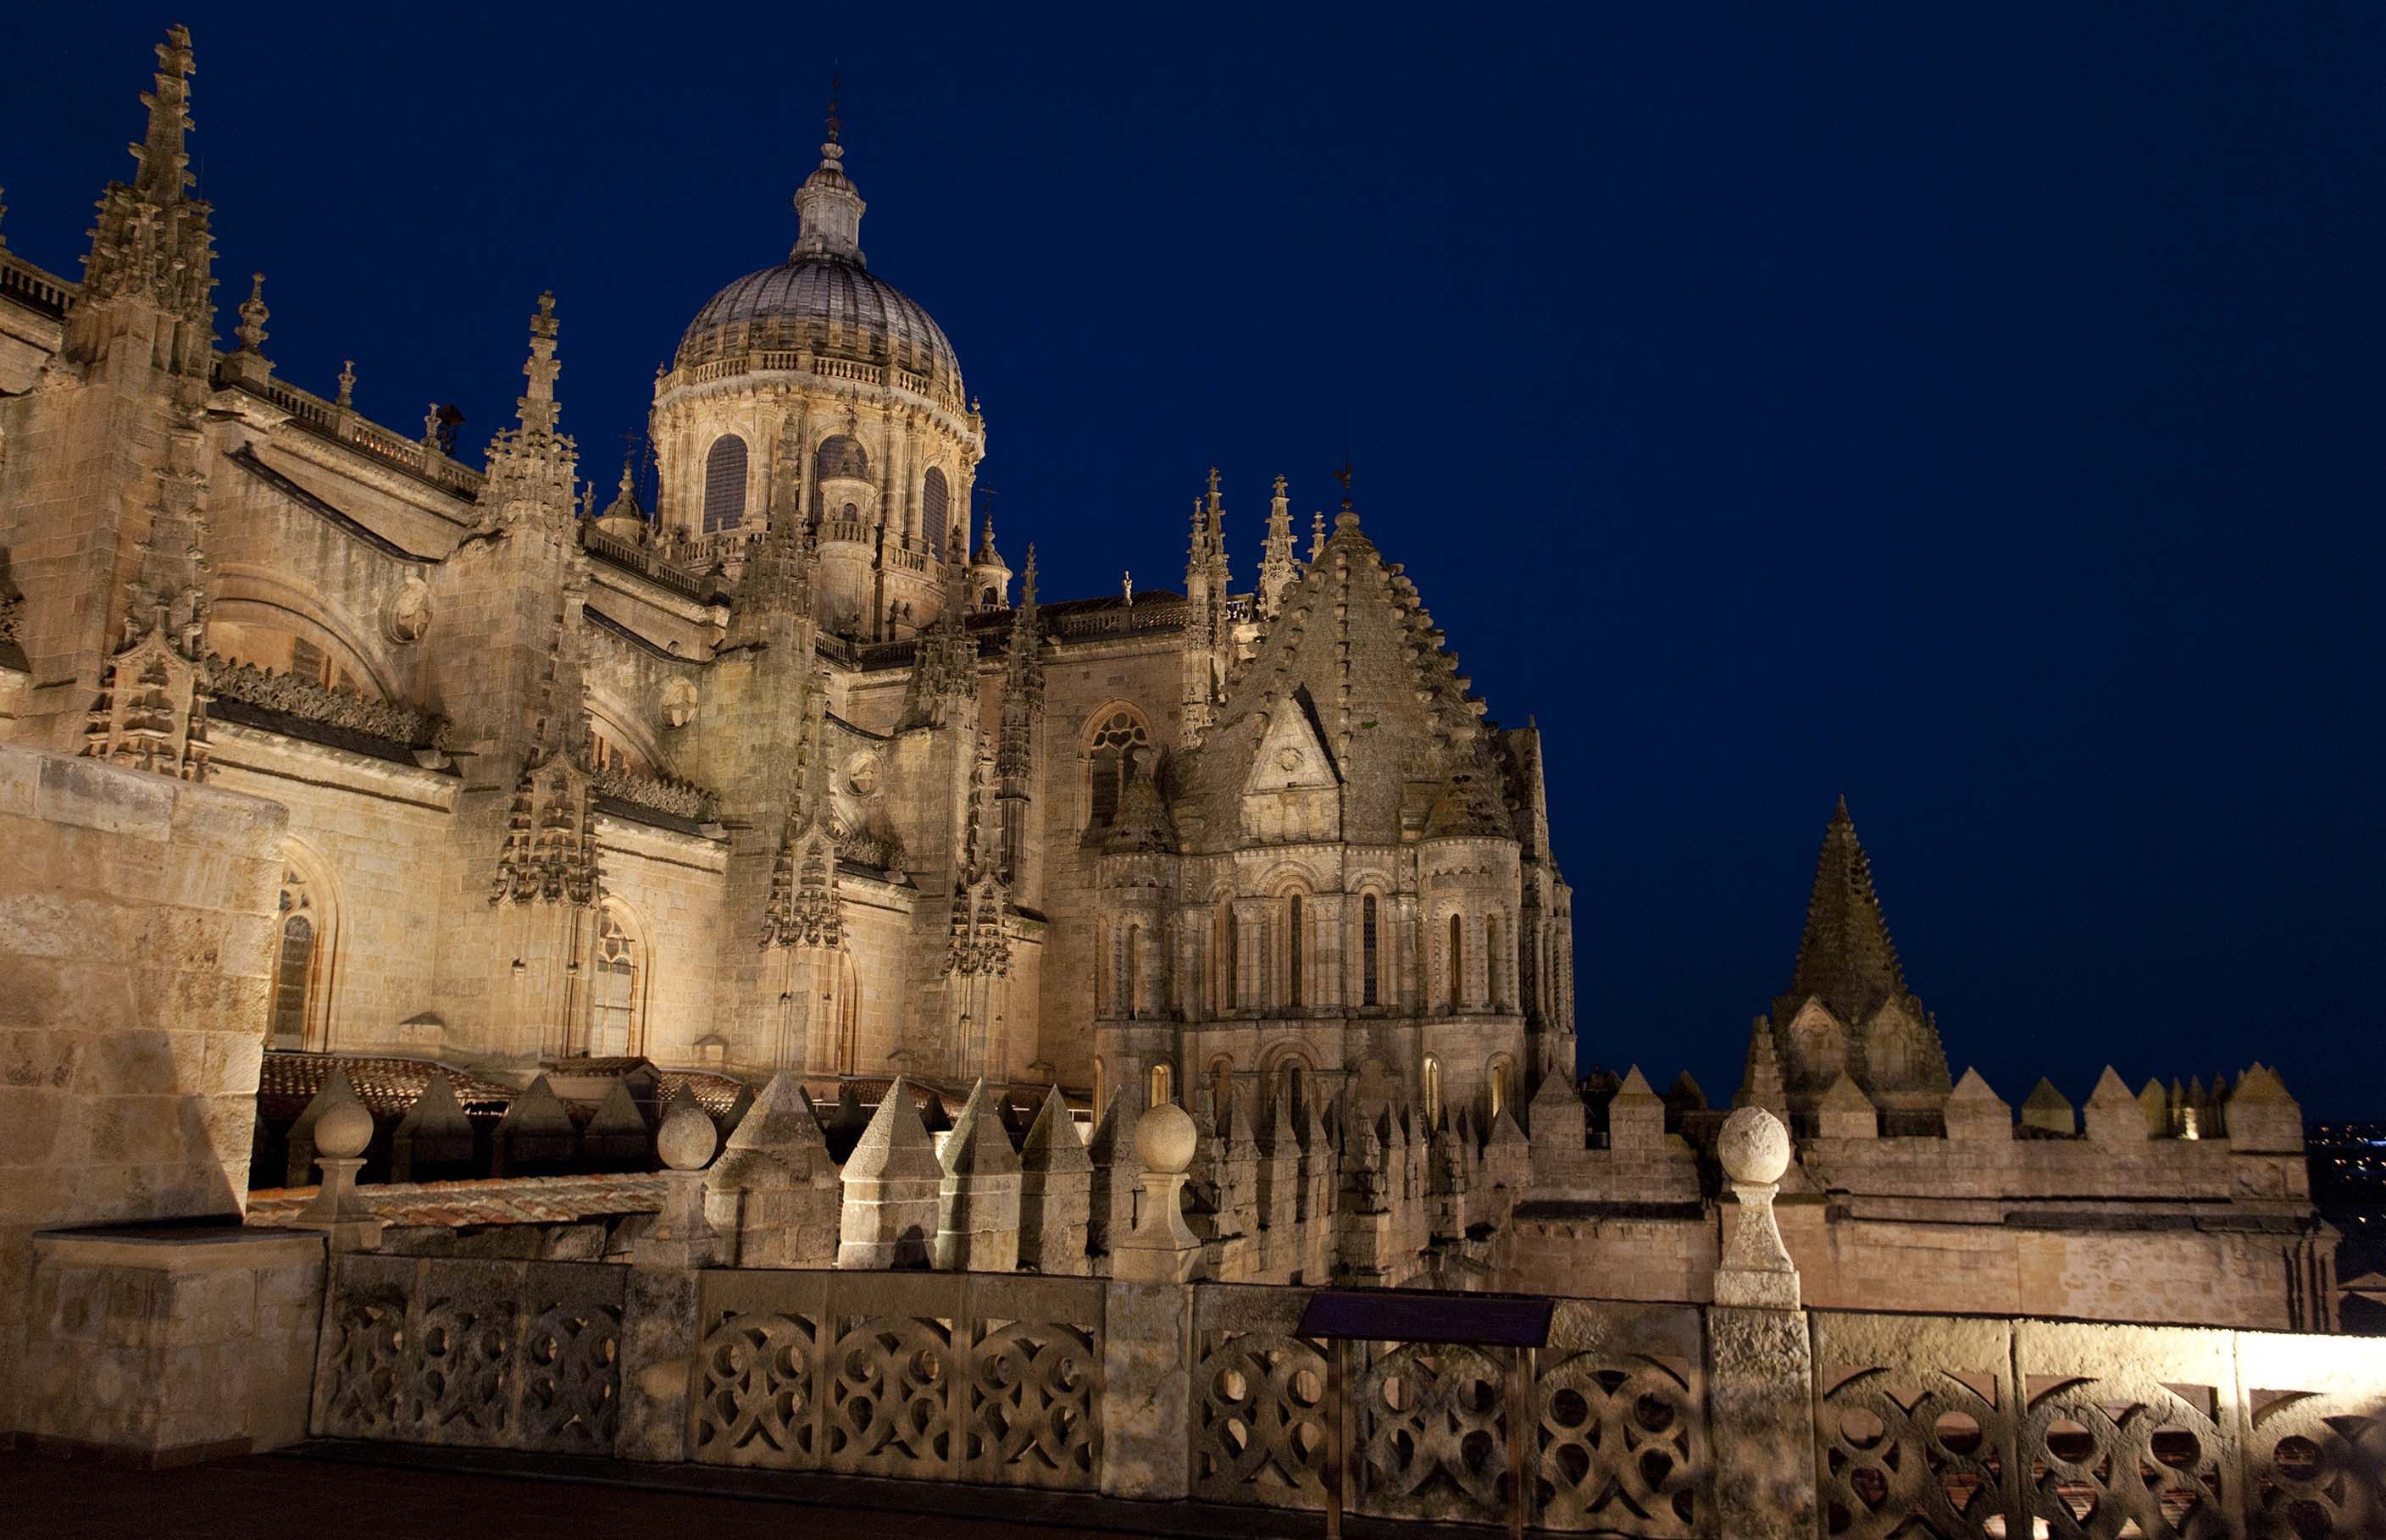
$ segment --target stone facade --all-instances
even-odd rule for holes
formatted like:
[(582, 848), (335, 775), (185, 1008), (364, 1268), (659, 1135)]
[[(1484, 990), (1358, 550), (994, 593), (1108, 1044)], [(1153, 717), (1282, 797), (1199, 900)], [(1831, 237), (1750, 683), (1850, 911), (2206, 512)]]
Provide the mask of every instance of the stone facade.
[(986, 426), (934, 319), (869, 266), (839, 130), (797, 194), (798, 233), (786, 261), (730, 283), (692, 322), (656, 386), (649, 427), (660, 506), (643, 508), (628, 469), (601, 512), (562, 421), (563, 328), (551, 296), (532, 316), (517, 420), (468, 469), (434, 416), (418, 439), (282, 381), (268, 353), (266, 283), (253, 279), (227, 353), (211, 348), (210, 211), (188, 194), (190, 40), (178, 30), (164, 49), (134, 182), (110, 190), (107, 225), (73, 283), (0, 252), (10, 392), (0, 398), (0, 548), (8, 554), (11, 649), (0, 654), (0, 734), (254, 795), (287, 809), (266, 1018), (275, 1048), (432, 1058), (519, 1082), (566, 1060), (634, 1056), (760, 1081), (787, 1069), (823, 1096), (841, 1080), (1061, 1087), (1076, 1104), (1178, 1099), (1263, 1127), (1276, 1097), (1430, 1125), (1465, 1110), (1481, 1130), (1546, 1067), (1572, 1064), (1568, 893), (1549, 849), (1536, 733), (1487, 722), (1410, 579), (1363, 535), (1350, 506), (1300, 554), (1283, 482), (1274, 488), (1258, 592), (1233, 588), (1218, 476), (1197, 503), (1184, 591), (1045, 603), (1031, 547), (1017, 572), (970, 501)]

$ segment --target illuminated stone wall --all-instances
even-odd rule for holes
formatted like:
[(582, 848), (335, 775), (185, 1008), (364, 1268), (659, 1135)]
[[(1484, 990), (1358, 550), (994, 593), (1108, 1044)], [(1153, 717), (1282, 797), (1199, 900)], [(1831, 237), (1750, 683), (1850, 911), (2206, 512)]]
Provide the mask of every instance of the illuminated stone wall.
[[(35, 1229), (237, 1212), (247, 1180), (286, 811), (250, 795), (0, 744), (0, 1396), (18, 1393), (31, 1290), (31, 1237)], [(0, 1404), (0, 1427), (17, 1426), (12, 1405)]]

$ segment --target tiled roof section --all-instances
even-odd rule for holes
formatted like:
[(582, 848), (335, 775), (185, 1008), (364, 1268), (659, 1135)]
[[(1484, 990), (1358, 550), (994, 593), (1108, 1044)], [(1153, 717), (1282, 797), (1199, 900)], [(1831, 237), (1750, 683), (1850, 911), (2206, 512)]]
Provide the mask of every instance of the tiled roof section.
[(687, 1084), (700, 1106), (717, 1121), (726, 1116), (745, 1090), (743, 1083), (733, 1077), (702, 1071), (658, 1070), (657, 1107), (667, 1106), (677, 1095), (682, 1083)]
[[(959, 389), (959, 365), (952, 345), (926, 310), (897, 288), (856, 263), (832, 256), (810, 255), (749, 274), (722, 288), (699, 312), (684, 332), (677, 356), (682, 367), (743, 349), (797, 349), (869, 362), (887, 361)], [(746, 328), (741, 343), (732, 343), (729, 328)]]
[(444, 1074), (465, 1107), (508, 1105), (516, 1094), (513, 1088), (434, 1061), (391, 1057), (358, 1057), (269, 1051), (263, 1057), (258, 1095), (260, 1107), (269, 1119), (284, 1120), (296, 1116), (321, 1088), (333, 1064), (338, 1064), (377, 1120), (403, 1117), (433, 1072)]
[[(528, 1178), (499, 1178), (457, 1182), (362, 1185), (356, 1192), (375, 1216), (390, 1226), (458, 1227), (475, 1225), (560, 1223), (600, 1217), (660, 1211), (666, 1186), (661, 1175), (599, 1175)], [(245, 1223), (260, 1227), (285, 1225), (298, 1218), (319, 1189), (307, 1187), (254, 1191), (249, 1196)]]

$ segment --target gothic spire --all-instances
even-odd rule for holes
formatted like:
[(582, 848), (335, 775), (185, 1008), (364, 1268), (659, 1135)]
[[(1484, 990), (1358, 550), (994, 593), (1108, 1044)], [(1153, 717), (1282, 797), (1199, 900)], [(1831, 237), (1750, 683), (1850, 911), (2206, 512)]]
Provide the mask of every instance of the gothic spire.
[(529, 355), (522, 370), (528, 381), (528, 392), (518, 398), (518, 426), (493, 434), (487, 452), (488, 479), (481, 495), (484, 523), (516, 523), (534, 510), (558, 528), (570, 525), (576, 484), (576, 446), (571, 437), (556, 432), (560, 413), (553, 390), (561, 367), (556, 357), (559, 328), (552, 292), (542, 293), (530, 325)]
[(555, 357), (559, 329), (552, 291), (540, 294), (537, 311), (532, 319), (528, 358), (523, 369), (529, 385), (528, 394), (517, 398), (521, 427), (527, 431), (552, 432), (557, 425), (559, 409), (554, 395), (554, 386), (561, 367)]
[(1281, 474), (1275, 479), (1267, 534), (1263, 547), (1258, 591), (1260, 616), (1270, 619), (1280, 609), (1284, 595), (1298, 576), (1286, 480)]
[[(213, 250), (207, 204), (186, 195), (195, 180), (189, 173), (185, 137), (191, 130), (189, 77), (194, 69), (189, 31), (176, 25), (156, 51), (160, 64), (153, 90), (140, 96), (149, 112), (144, 141), (129, 147), (139, 167), (132, 183), (110, 182), (102, 196), (84, 264), (84, 307), (124, 296), (136, 296), (184, 324), (189, 334), (177, 340), (170, 365), (177, 372), (203, 376), (210, 364)], [(74, 329), (69, 350), (95, 350), (107, 323), (94, 319)]]
[(160, 65), (154, 91), (142, 94), (141, 100), (149, 110), (144, 144), (129, 147), (140, 167), (132, 190), (144, 201), (162, 207), (182, 201), (182, 192), (196, 181), (189, 172), (185, 136), (195, 127), (189, 114), (190, 91), (187, 79), (195, 71), (190, 34), (185, 26), (170, 26), (165, 42), (155, 49)]
[(1806, 997), (1819, 995), (1835, 1015), (1849, 1025), (1862, 1023), (1887, 999), (1907, 995), (1905, 981), (1876, 894), (1868, 863), (1842, 795), (1826, 829), (1791, 983), (1775, 1019), (1784, 1021)]

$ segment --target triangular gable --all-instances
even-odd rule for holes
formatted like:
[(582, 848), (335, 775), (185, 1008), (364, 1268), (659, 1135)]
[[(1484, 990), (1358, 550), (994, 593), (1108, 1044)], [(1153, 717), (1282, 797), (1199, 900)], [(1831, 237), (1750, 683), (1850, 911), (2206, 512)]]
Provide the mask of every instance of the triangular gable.
[(1268, 722), (1241, 788), (1246, 796), (1304, 791), (1332, 790), (1339, 786), (1339, 775), (1311, 714), (1303, 691), (1279, 700), (1268, 712)]

